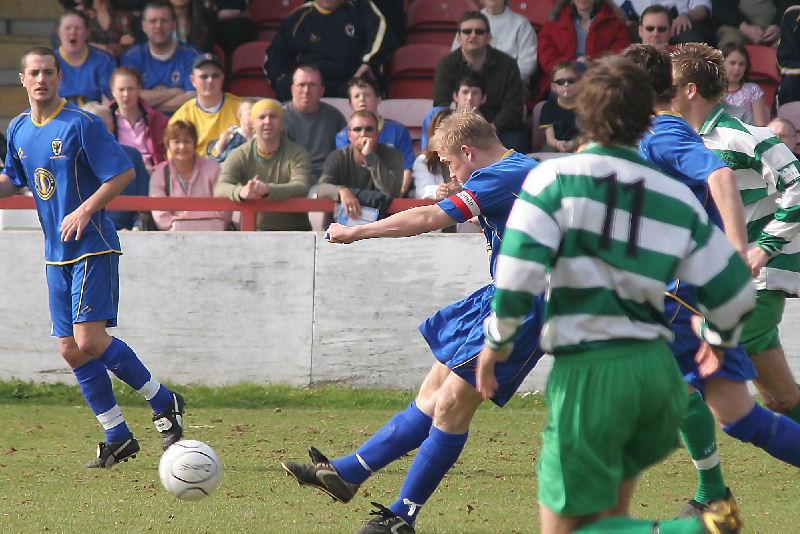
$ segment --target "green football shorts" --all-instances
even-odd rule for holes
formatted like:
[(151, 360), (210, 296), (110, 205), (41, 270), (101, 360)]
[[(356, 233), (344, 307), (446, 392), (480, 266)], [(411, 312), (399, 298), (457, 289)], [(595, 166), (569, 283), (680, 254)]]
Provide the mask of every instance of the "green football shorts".
[(776, 290), (758, 290), (756, 298), (756, 305), (744, 324), (741, 336), (741, 342), (748, 355), (758, 354), (766, 350), (779, 347), (780, 343), (778, 324), (781, 322), (785, 306), (786, 293)]
[(644, 469), (666, 457), (678, 444), (678, 428), (688, 406), (687, 388), (674, 358), (666, 343), (661, 339), (653, 341), (637, 341), (629, 340), (604, 343), (597, 348), (572, 354), (556, 355), (547, 385), (548, 424), (543, 434), (543, 444), (539, 467), (539, 501), (552, 511), (564, 516), (577, 516), (597, 513), (615, 506), (618, 501), (618, 491), (622, 482), (633, 478)]

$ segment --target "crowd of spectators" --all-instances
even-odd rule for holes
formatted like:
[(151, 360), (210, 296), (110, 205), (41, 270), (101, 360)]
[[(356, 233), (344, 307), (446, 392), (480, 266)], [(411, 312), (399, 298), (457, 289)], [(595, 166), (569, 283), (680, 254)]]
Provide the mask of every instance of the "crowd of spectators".
[[(239, 202), (257, 198), (328, 197), (341, 204), (344, 216), (358, 220), (364, 207), (384, 208), (393, 197), (442, 198), (461, 186), (438, 161), (434, 148), (426, 145), (436, 126), (451, 110), (476, 107), (495, 128), (505, 146), (526, 154), (531, 149), (531, 108), (544, 100), (535, 128), (541, 128), (546, 141), (543, 151), (571, 152), (581, 143), (574, 117), (575, 84), (588, 63), (607, 54), (618, 53), (634, 40), (663, 47), (700, 40), (722, 48), (729, 87), (723, 101), (732, 114), (756, 125), (766, 125), (775, 112), (767, 107), (764, 90), (747, 79), (751, 66), (746, 45), (775, 46), (783, 79), (776, 94), (779, 105), (800, 98), (800, 7), (779, 0), (556, 0), (546, 21), (536, 28), (526, 17), (509, 9), (509, 0), (481, 0), (482, 9), (463, 13), (457, 23), (451, 51), (440, 59), (433, 78), (432, 105), (415, 143), (406, 125), (382, 116), (378, 109), (387, 90), (388, 63), (404, 37), (403, 13), (391, 2), (376, 0), (313, 0), (300, 5), (281, 24), (265, 50), (264, 71), (276, 99), (246, 97), (225, 91), (232, 53), (239, 45), (257, 39), (258, 26), (249, 17), (247, 0), (60, 0), (66, 9), (59, 17), (53, 40), (64, 73), (59, 95), (106, 119), (111, 132), (150, 179), (137, 179), (125, 194), (181, 196), (219, 196)], [(230, 218), (219, 214), (159, 212), (153, 219), (157, 229), (230, 229)], [(263, 230), (309, 229), (305, 214), (261, 214), (256, 225)], [(145, 226), (136, 212), (114, 218), (121, 230)], [(322, 100), (325, 96), (347, 98), (353, 112), (348, 116)]]

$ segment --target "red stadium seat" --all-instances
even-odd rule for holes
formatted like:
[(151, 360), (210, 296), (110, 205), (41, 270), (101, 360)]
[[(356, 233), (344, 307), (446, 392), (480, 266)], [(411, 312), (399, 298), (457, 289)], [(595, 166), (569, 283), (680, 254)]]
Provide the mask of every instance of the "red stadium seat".
[(348, 120), (353, 111), (350, 105), (348, 98), (338, 97), (322, 97), (321, 101), (330, 105), (334, 107), (341, 112), (344, 117)]
[(463, 13), (467, 11), (480, 10), (477, 0), (413, 0), (409, 6), (407, 14), (406, 37), (406, 44), (423, 43), (433, 43), (451, 46), (457, 27), (457, 22)]
[(749, 80), (758, 84), (765, 93), (764, 101), (771, 113), (777, 87), (780, 81), (780, 77), (777, 65), (776, 54), (776, 49), (772, 47), (764, 45), (744, 45), (750, 58), (750, 67)]
[(223, 71), (226, 71), (227, 59), (224, 50), (218, 44), (214, 44), (212, 50), (213, 54), (219, 58), (222, 64)]
[(540, 117), (542, 108), (546, 101), (547, 100), (542, 100), (533, 107), (531, 145), (532, 152), (537, 152), (544, 146), (546, 139), (545, 132), (540, 127)]
[(432, 98), (433, 90), (433, 79), (438, 62), (442, 57), (450, 52), (450, 46), (441, 44), (417, 43), (403, 46), (396, 50), (392, 58), (389, 71), (388, 92), (388, 98)]
[(378, 111), (381, 116), (391, 119), (407, 127), (411, 136), (413, 144), (418, 148), (421, 137), (423, 120), (433, 107), (433, 102), (431, 98), (391, 98), (382, 101), (378, 107)]
[(269, 41), (253, 41), (239, 46), (232, 54), (230, 74), (228, 80), (228, 90), (236, 95), (263, 98), (274, 98), (275, 96), (264, 71), (263, 66)]
[(515, 12), (519, 13), (526, 17), (533, 25), (538, 33), (544, 24), (548, 19), (549, 13), (558, 0), (511, 0), (508, 5), (508, 8)]
[(250, 18), (259, 28), (258, 40), (271, 40), (277, 32), (278, 28), (283, 20), (295, 9), (302, 4), (306, 0), (253, 0), (249, 7)]

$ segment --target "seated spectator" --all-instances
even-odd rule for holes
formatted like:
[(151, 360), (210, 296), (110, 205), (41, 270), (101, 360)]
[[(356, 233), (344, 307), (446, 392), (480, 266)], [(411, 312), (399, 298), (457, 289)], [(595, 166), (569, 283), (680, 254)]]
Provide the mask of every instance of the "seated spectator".
[[(409, 131), (405, 126), (393, 120), (382, 117), (377, 111), (381, 100), (379, 83), (370, 75), (364, 75), (359, 77), (354, 77), (349, 83), (348, 90), (349, 104), (354, 111), (367, 110), (373, 113), (378, 119), (378, 142), (392, 147), (401, 152), (404, 158), (403, 184), (400, 196), (404, 196), (411, 186), (412, 182), (412, 169), (414, 161), (414, 151)], [(343, 127), (336, 136), (336, 148), (341, 148), (350, 143), (347, 127)]]
[(642, 13), (638, 27), (638, 37), (643, 44), (661, 47), (665, 47), (669, 44), (672, 22), (671, 14), (669, 10), (663, 6), (658, 4), (654, 4), (644, 9)]
[(221, 61), (216, 56), (206, 53), (197, 56), (192, 64), (190, 80), (195, 90), (196, 98), (186, 102), (170, 117), (170, 123), (180, 120), (191, 122), (199, 133), (196, 147), (198, 154), (205, 156), (210, 142), (219, 138), (226, 130), (239, 125), (237, 113), (240, 98), (230, 93), (223, 92), (224, 72)]
[(191, 65), (200, 52), (191, 45), (179, 42), (174, 36), (176, 29), (176, 17), (174, 9), (170, 3), (162, 0), (152, 0), (146, 4), (142, 13), (142, 28), (147, 37), (147, 41), (133, 46), (124, 53), (121, 59), (121, 65), (132, 67), (141, 73), (143, 90), (140, 96), (154, 108), (171, 114), (185, 102), (191, 99), (195, 96), (191, 82)]
[(325, 87), (325, 97), (347, 97), (349, 79), (369, 73), (375, 76), (380, 72), (381, 65), (388, 61), (397, 46), (394, 36), (388, 32), (385, 18), (370, 0), (312, 0), (301, 5), (282, 22), (268, 49), (265, 69), (279, 101), (286, 101), (292, 96), (290, 91), (292, 66), (296, 64), (312, 64), (317, 66), (322, 74)]
[(545, 76), (541, 77), (542, 89), (548, 83), (552, 69), (558, 63), (568, 61), (588, 62), (610, 52), (616, 54), (630, 44), (630, 39), (623, 13), (609, 0), (560, 0), (551, 11), (549, 19), (544, 25), (539, 35), (539, 62)]
[[(196, 154), (197, 134), (195, 128), (190, 122), (178, 121), (168, 125), (164, 133), (164, 138), (169, 154), (169, 160), (157, 166), (151, 177), (149, 196), (154, 197), (208, 197), (212, 196), (219, 177), (220, 165)], [(159, 230), (172, 231), (218, 231), (230, 229), (231, 213), (224, 211), (161, 211), (153, 210), (152, 215)]]
[[(279, 103), (271, 99), (261, 99), (254, 104), (251, 111), (251, 118), (255, 134), (253, 139), (234, 149), (223, 164), (219, 182), (214, 191), (215, 196), (227, 198), (238, 202), (256, 199), (282, 200), (293, 197), (305, 197), (308, 193), (312, 166), (308, 151), (282, 135), (282, 111)], [(260, 212), (256, 224), (258, 230), (307, 230), (311, 229), (307, 213)]]
[[(526, 87), (537, 68), (537, 52), (538, 42), (535, 30), (528, 19), (524, 16), (511, 10), (508, 6), (509, 0), (481, 0), (484, 7), (481, 11), (487, 17), (492, 33), (491, 46), (516, 59), (523, 83)], [(453, 41), (452, 50), (459, 48), (458, 35)]]
[(640, 19), (646, 7), (657, 4), (663, 6), (670, 10), (672, 21), (670, 33), (670, 44), (677, 44), (691, 42), (698, 42), (711, 43), (713, 39), (711, 24), (712, 7), (711, 0), (632, 0), (633, 7)]
[[(414, 162), (413, 173), (415, 188), (415, 197), (421, 199), (434, 199), (439, 200), (461, 191), (461, 184), (457, 179), (450, 176), (449, 168), (441, 162), (436, 150), (430, 149), (417, 156)], [(441, 121), (454, 111), (449, 108), (441, 108), (433, 114), (430, 123), (427, 144), (429, 143)]]
[(572, 62), (562, 62), (553, 67), (551, 75), (551, 91), (557, 97), (548, 99), (542, 107), (540, 118), (540, 128), (545, 131), (546, 145), (542, 151), (552, 151), (564, 153), (574, 152), (576, 148), (576, 138), (578, 134), (578, 129), (576, 125), (574, 109), (578, 95), (578, 88), (576, 84), (580, 78), (580, 73)]
[(500, 140), (505, 146), (524, 153), (528, 144), (523, 125), (524, 91), (516, 61), (506, 54), (490, 46), (491, 34), (487, 16), (477, 11), (463, 13), (459, 20), (457, 38), (460, 48), (444, 56), (438, 63), (434, 78), (433, 97), (434, 106), (448, 107), (463, 78), (472, 72), (480, 73), (487, 85), (486, 100), (478, 109), (484, 117), (495, 126)]
[(750, 60), (748, 52), (743, 45), (730, 43), (721, 49), (725, 58), (723, 64), (728, 83), (727, 90), (723, 97), (724, 103), (745, 108), (751, 111), (754, 125), (759, 126), (766, 126), (769, 119), (769, 111), (764, 102), (764, 92), (757, 84), (747, 81), (750, 69)]
[(89, 34), (87, 17), (81, 12), (74, 10), (66, 10), (60, 17), (57, 31), (61, 44), (56, 51), (61, 63), (62, 78), (59, 88), (59, 95), (80, 106), (88, 101), (107, 102), (111, 97), (109, 82), (110, 76), (116, 65), (115, 59), (107, 52), (87, 43)]
[(258, 29), (254, 22), (250, 19), (247, 0), (205, 0), (205, 6), (212, 14), (215, 20), (216, 34), (215, 41), (222, 49), (229, 58), (234, 50), (240, 45), (257, 39)]
[(289, 139), (303, 146), (310, 154), (313, 170), (311, 178), (311, 195), (315, 192), (322, 170), (324, 160), (336, 147), (336, 135), (339, 130), (346, 127), (347, 121), (339, 110), (328, 104), (320, 102), (325, 90), (321, 73), (315, 66), (301, 65), (294, 71), (291, 89), (292, 99), (282, 104), (284, 132)]
[(114, 99), (109, 105), (114, 118), (114, 126), (112, 132), (122, 145), (135, 147), (140, 153), (150, 174), (156, 165), (166, 160), (166, 151), (163, 139), (163, 134), (168, 122), (168, 117), (164, 114), (153, 109), (147, 102), (140, 98), (141, 88), (141, 81), (140, 74), (132, 68), (123, 66), (114, 70), (111, 77), (111, 91)]
[(773, 45), (780, 36), (780, 21), (782, 13), (776, 7), (775, 2), (771, 0), (747, 1), (712, 0), (713, 15), (712, 19), (715, 29), (716, 41), (720, 49), (727, 44), (737, 44), (741, 46), (752, 44)]
[(136, 42), (136, 23), (134, 17), (128, 10), (121, 7), (120, 0), (81, 0), (81, 7), (88, 20), (89, 38), (89, 43), (108, 52), (117, 60), (125, 50)]
[(207, 148), (207, 157), (213, 161), (220, 163), (224, 161), (233, 149), (252, 139), (254, 133), (251, 118), (250, 118), (252, 107), (256, 100), (255, 98), (245, 97), (240, 99), (237, 111), (238, 126), (233, 126), (225, 130), (218, 139), (210, 141)]
[(402, 153), (392, 147), (378, 142), (378, 117), (369, 110), (357, 110), (350, 116), (348, 128), (349, 145), (332, 152), (325, 160), (317, 192), (318, 198), (329, 198), (341, 203), (342, 209), (349, 219), (356, 220), (362, 217), (362, 205), (384, 211), (392, 199), (400, 196), (403, 182), (404, 159)]
[(215, 14), (204, 6), (203, 0), (169, 0), (176, 13), (176, 26), (175, 35), (177, 40), (191, 45), (202, 52), (212, 53), (217, 33)]
[(768, 127), (776, 137), (782, 141), (795, 155), (797, 158), (796, 146), (797, 148), (797, 130), (790, 120), (780, 117), (776, 117), (769, 122)]
[(453, 93), (453, 100), (448, 108), (440, 106), (435, 106), (426, 116), (423, 120), (421, 128), (421, 148), (423, 152), (427, 150), (427, 145), (429, 137), (434, 133), (429, 131), (430, 123), (433, 117), (439, 110), (444, 109), (457, 110), (478, 108), (486, 102), (486, 84), (484, 78), (478, 73), (472, 72), (468, 74), (459, 82), (457, 91)]
[(776, 96), (775, 104), (776, 108), (786, 103), (800, 100), (800, 6), (793, 6), (786, 10), (782, 19), (780, 31), (781, 36), (777, 49), (777, 60), (781, 77)]
[[(122, 196), (148, 196), (150, 175), (138, 150), (129, 146), (121, 145), (125, 153), (133, 164), (135, 175), (134, 180), (127, 184), (120, 194)], [(113, 222), (117, 230), (138, 230), (140, 222), (138, 211), (124, 211), (108, 210), (106, 213)], [(101, 118), (104, 122), (109, 132), (113, 135), (114, 124), (113, 115), (108, 107), (96, 102), (89, 102), (81, 106), (84, 110)]]

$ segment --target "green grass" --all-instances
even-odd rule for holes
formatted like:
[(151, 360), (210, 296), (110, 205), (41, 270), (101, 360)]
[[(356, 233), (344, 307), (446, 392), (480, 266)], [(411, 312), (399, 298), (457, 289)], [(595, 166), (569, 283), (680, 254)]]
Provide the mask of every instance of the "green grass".
[[(305, 460), (307, 448), (312, 444), (333, 457), (353, 450), (413, 397), (413, 392), (393, 392), (329, 387), (314, 389), (245, 385), (216, 388), (193, 386), (180, 388), (187, 398), (187, 436), (213, 445), (225, 466), (221, 486), (212, 497), (196, 502), (182, 502), (166, 494), (158, 480), (159, 440), (143, 400), (119, 386), (121, 406), (143, 449), (136, 459), (109, 470), (84, 470), (79, 466), (93, 456), (93, 443), (103, 438), (99, 426), (75, 387), (0, 381), (0, 533), (61, 532), (79, 533), (110, 532), (198, 533), (261, 532), (270, 533), (351, 532), (369, 516), (371, 499), (389, 505), (395, 498), (411, 459), (403, 457), (366, 482), (352, 503), (342, 505), (287, 478), (279, 464), (282, 459)], [(416, 529), (422, 533), (526, 533), (538, 530), (535, 466), (547, 410), (539, 396), (515, 397), (504, 410), (487, 404), (477, 413), (465, 451), (420, 515)], [(738, 498), (746, 523), (744, 532), (781, 533), (797, 532), (798, 472), (754, 448), (720, 435), (720, 450), (727, 479)], [(694, 472), (687, 454), (680, 449), (667, 461), (644, 474), (633, 500), (632, 514), (645, 518), (672, 518), (694, 488)]]

